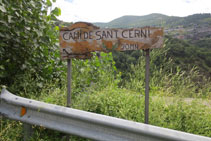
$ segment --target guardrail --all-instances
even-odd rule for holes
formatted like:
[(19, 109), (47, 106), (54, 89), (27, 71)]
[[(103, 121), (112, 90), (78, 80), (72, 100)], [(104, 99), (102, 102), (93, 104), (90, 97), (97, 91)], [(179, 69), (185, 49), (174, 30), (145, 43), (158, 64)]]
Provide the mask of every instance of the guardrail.
[(168, 140), (172, 141), (175, 140), (180, 141), (184, 140), (189, 141), (211, 141), (211, 138), (196, 135), (173, 130), (154, 126), (135, 122), (103, 115), (92, 113), (74, 109), (46, 103), (29, 99), (23, 98), (12, 94), (5, 89), (3, 89), (0, 96), (0, 114), (9, 119), (18, 120), (27, 123), (35, 125), (39, 125), (47, 128), (59, 131), (66, 133), (75, 135), (96, 140), (121, 141), (133, 140), (146, 141), (163, 141)]

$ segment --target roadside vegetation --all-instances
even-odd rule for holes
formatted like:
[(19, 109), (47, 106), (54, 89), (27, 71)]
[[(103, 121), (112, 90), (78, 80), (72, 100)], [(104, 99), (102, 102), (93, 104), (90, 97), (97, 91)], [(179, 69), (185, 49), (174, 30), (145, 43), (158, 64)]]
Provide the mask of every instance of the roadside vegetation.
[[(20, 96), (59, 105), (66, 106), (66, 87), (67, 83), (66, 76), (66, 62), (60, 60), (58, 40), (58, 28), (55, 24), (54, 19), (60, 14), (60, 10), (57, 8), (52, 11), (50, 15), (47, 15), (47, 9), (51, 4), (50, 0), (37, 2), (32, 0), (27, 2), (23, 0), (12, 2), (4, 0), (0, 4), (0, 14), (1, 20), (0, 33), (0, 84), (1, 88), (5, 87), (11, 92)], [(155, 49), (150, 52), (150, 100), (149, 123), (153, 125), (177, 130), (205, 136), (211, 137), (211, 81), (209, 76), (204, 70), (210, 71), (208, 53), (209, 55), (209, 49), (204, 48), (197, 52), (190, 53), (192, 49), (198, 49), (184, 41), (170, 37), (166, 37), (163, 49)], [(135, 52), (119, 53), (115, 52), (111, 53), (100, 53), (100, 57), (95, 52), (90, 60), (72, 60), (72, 103), (71, 107), (87, 111), (144, 123), (144, 117), (145, 59), (144, 51), (137, 51)], [(0, 126), (0, 140), (5, 141), (19, 141), (23, 140), (22, 123), (18, 121), (14, 121), (1, 117)], [(56, 141), (65, 140), (65, 134), (38, 126), (33, 126), (34, 133), (31, 139), (33, 141)], [(72, 140), (87, 140), (79, 137), (72, 136)], [(203, 42), (196, 42), (201, 45), (205, 44), (209, 44), (209, 41)], [(34, 10), (32, 13), (26, 11), (27, 8)], [(200, 52), (203, 57), (198, 56)], [(197, 62), (198, 58), (201, 62)]]

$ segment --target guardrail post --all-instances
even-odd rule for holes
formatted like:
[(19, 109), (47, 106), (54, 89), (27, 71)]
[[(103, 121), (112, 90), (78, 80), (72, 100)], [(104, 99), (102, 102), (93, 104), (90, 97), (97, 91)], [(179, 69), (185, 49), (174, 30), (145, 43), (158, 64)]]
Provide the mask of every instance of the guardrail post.
[(25, 123), (23, 123), (24, 135), (24, 141), (29, 141), (31, 137), (33, 132), (32, 129), (32, 125)]

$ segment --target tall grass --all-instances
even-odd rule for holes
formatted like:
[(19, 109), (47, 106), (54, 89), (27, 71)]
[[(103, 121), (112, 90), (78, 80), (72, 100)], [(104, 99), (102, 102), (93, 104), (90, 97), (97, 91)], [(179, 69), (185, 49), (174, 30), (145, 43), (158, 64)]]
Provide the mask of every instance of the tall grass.
[[(152, 125), (173, 129), (200, 135), (207, 136), (211, 137), (211, 117), (211, 107), (206, 105), (201, 101), (196, 100), (190, 101), (186, 101), (181, 98), (173, 98), (163, 97), (150, 97), (150, 103), (149, 108), (150, 106), (149, 117), (149, 123)], [(110, 86), (102, 90), (98, 91), (93, 90), (75, 99), (73, 107), (79, 109), (87, 111), (116, 117), (134, 121), (139, 122), (144, 122), (144, 96), (140, 95), (140, 93), (136, 92), (126, 89), (115, 88)]]
[[(182, 70), (179, 66), (174, 66), (171, 59), (169, 58), (165, 58), (165, 52), (159, 50), (155, 50), (151, 52), (150, 73), (150, 89), (151, 95), (172, 96), (182, 97), (201, 98), (206, 98), (211, 99), (211, 83), (210, 79), (206, 78), (203, 76), (199, 74), (197, 67), (194, 67), (187, 71)], [(145, 60), (144, 56), (140, 56), (139, 62), (136, 66), (132, 65), (131, 68), (131, 72), (129, 75), (129, 79), (125, 80), (124, 84), (126, 88), (139, 92), (143, 94), (144, 94), (145, 84)], [(159, 59), (159, 56), (164, 56), (162, 62), (163, 62), (159, 67), (156, 63), (156, 60)]]

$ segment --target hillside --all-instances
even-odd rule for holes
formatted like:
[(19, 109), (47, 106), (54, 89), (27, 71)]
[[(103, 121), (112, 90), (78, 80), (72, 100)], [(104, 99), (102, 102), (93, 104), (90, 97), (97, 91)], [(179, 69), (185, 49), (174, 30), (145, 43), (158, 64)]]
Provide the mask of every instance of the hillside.
[[(113, 20), (107, 23), (93, 23), (96, 25), (101, 27), (116, 28), (123, 28), (134, 27), (151, 26), (157, 26), (162, 25), (163, 20), (167, 20), (169, 17), (165, 15), (159, 14), (149, 14), (151, 15), (141, 16), (123, 16), (119, 18)], [(177, 18), (176, 16), (175, 18)]]
[[(186, 71), (192, 67), (196, 66), (203, 75), (210, 76), (211, 74), (211, 57), (210, 59), (211, 53), (211, 14), (196, 14), (185, 17), (176, 17), (168, 16), (160, 14), (151, 14), (144, 16), (125, 16), (115, 19), (108, 23), (96, 23), (94, 24), (101, 27), (116, 28), (129, 28), (133, 27), (154, 26), (159, 26), (164, 27), (165, 35), (166, 35), (165, 39), (167, 40), (165, 50), (168, 50), (166, 56), (172, 59), (172, 63), (176, 66), (180, 66), (182, 68)], [(130, 64), (136, 64), (137, 60), (141, 55), (137, 52), (130, 52), (122, 53), (114, 52), (114, 60), (115, 58), (117, 68), (123, 71), (126, 70), (126, 73), (130, 68)], [(158, 61), (157, 65), (160, 66), (163, 62)]]
[(139, 27), (146, 26), (160, 26), (170, 28), (172, 28), (176, 26), (182, 26), (186, 27), (190, 25), (198, 24), (203, 25), (211, 25), (211, 15), (210, 13), (202, 14), (196, 14), (185, 17), (181, 17), (169, 16), (161, 14), (153, 13), (155, 14), (151, 14), (143, 16), (123, 16), (113, 20), (107, 23), (93, 23), (96, 25), (102, 27), (115, 28), (119, 27), (120, 28)]
[[(164, 30), (166, 35), (170, 35), (176, 38), (181, 39), (187, 39), (191, 41), (191, 42), (194, 40), (198, 40), (206, 38), (211, 38), (211, 15), (210, 13), (200, 14), (196, 14), (185, 17), (181, 17), (169, 16), (161, 14), (153, 13), (155, 14), (151, 14), (143, 16), (135, 16), (129, 15), (120, 17), (111, 21), (107, 23), (103, 23), (97, 22), (99, 23), (93, 23), (93, 24), (102, 28), (123, 28), (142, 27), (147, 26), (164, 27)], [(70, 23), (58, 20), (54, 23), (59, 26), (67, 26), (73, 23)]]
[(166, 35), (171, 35), (177, 38), (182, 39), (198, 39), (206, 37), (206, 38), (210, 38), (211, 36), (211, 13), (206, 13), (208, 14), (196, 14), (185, 17), (180, 17), (168, 16), (160, 14), (153, 14), (142, 16), (124, 16), (113, 20), (107, 23), (94, 23), (95, 25), (106, 28), (129, 28), (136, 27), (151, 26), (155, 26), (164, 27)]

